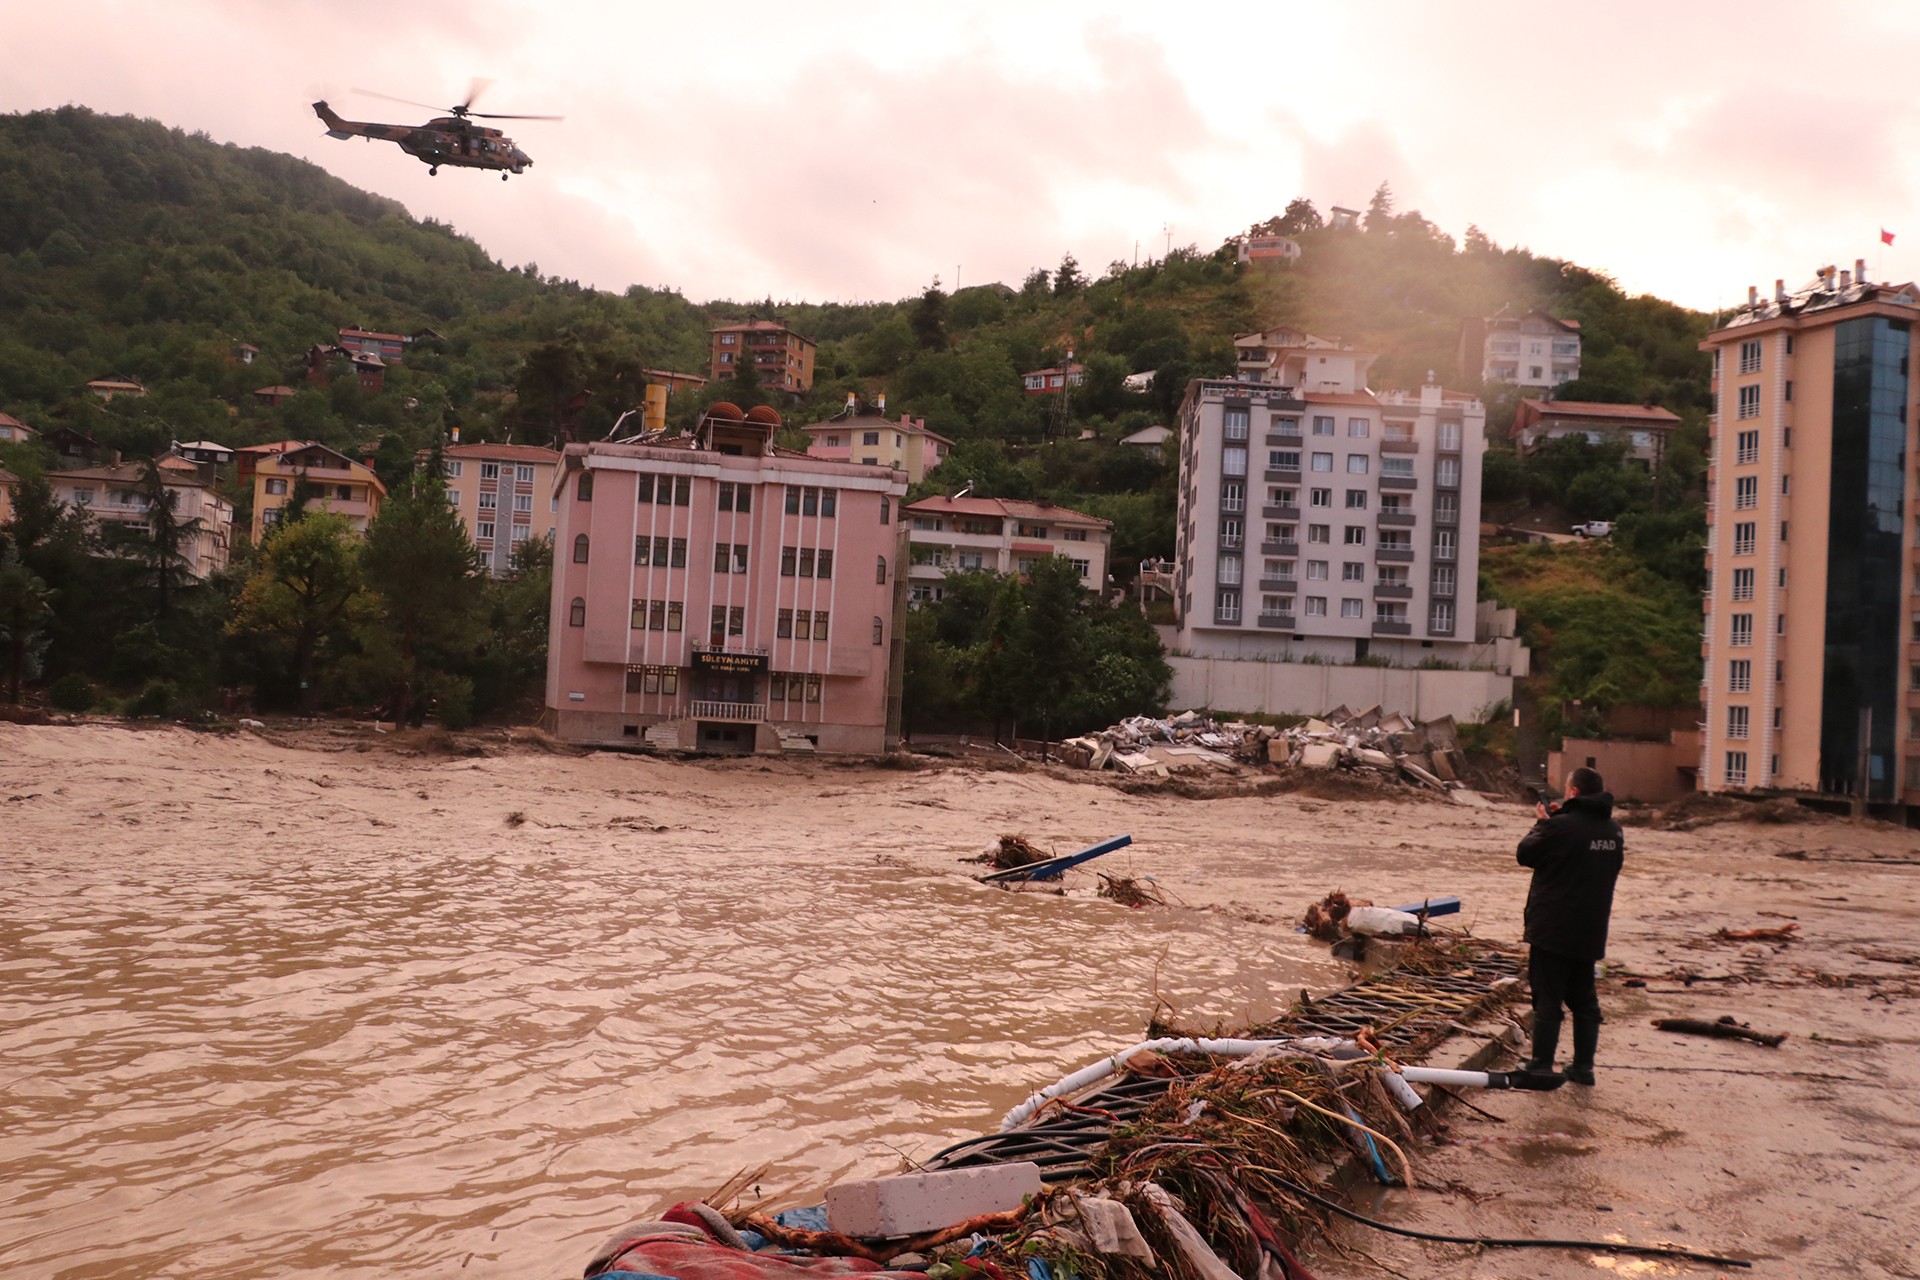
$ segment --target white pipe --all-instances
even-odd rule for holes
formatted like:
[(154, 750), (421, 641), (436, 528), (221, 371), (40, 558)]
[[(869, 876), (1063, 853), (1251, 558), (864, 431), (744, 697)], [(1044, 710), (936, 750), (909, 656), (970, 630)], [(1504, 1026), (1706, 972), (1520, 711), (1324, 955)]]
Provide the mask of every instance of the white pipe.
[(1411, 1086), (1404, 1075), (1394, 1070), (1382, 1070), (1379, 1074), (1386, 1088), (1406, 1111), (1413, 1112), (1424, 1104), (1424, 1100)]
[(1143, 1042), (1090, 1065), (1065, 1077), (1055, 1084), (1032, 1094), (1028, 1099), (1008, 1112), (1000, 1123), (999, 1132), (1006, 1132), (1029, 1120), (1045, 1103), (1065, 1094), (1077, 1091), (1125, 1069), (1125, 1060), (1142, 1051), (1199, 1053), (1232, 1057), (1245, 1057), (1279, 1045), (1294, 1043), (1293, 1039), (1275, 1040), (1162, 1038)]
[(1410, 1066), (1400, 1067), (1398, 1073), (1404, 1082), (1440, 1084), (1461, 1087), (1489, 1087), (1489, 1073), (1484, 1072)]

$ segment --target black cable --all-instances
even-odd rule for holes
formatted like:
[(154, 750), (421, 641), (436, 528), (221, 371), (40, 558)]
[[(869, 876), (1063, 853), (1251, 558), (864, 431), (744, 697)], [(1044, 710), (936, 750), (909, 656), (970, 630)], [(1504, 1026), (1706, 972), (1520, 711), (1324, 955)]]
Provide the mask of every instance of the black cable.
[(1273, 1170), (1248, 1166), (1307, 1199), (1345, 1218), (1382, 1231), (1427, 1241), (1495, 1247), (1540, 1248), (1568, 1248), (1648, 1256), (1669, 1257), (1750, 1270), (1752, 1262), (1666, 1246), (1625, 1244), (1598, 1241), (1515, 1239), (1447, 1235), (1400, 1227), (1369, 1218), (1324, 1197)]

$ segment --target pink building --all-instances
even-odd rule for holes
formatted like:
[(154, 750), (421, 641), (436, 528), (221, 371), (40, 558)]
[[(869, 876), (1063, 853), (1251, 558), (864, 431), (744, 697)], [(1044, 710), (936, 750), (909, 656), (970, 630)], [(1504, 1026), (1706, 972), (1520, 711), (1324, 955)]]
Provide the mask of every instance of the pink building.
[(546, 701), (548, 727), (564, 740), (746, 753), (787, 748), (875, 754), (888, 745), (888, 685), (894, 666), (896, 616), (904, 607), (903, 474), (887, 468), (821, 460), (773, 445), (779, 414), (722, 403), (711, 407), (693, 436), (648, 443), (569, 445), (555, 482), (559, 496)]

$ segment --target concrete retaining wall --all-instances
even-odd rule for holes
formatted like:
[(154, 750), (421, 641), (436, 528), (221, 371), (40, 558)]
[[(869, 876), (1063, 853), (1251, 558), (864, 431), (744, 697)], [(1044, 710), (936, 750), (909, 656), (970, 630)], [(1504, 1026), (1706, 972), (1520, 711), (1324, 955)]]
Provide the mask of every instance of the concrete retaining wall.
[(1217, 712), (1318, 715), (1341, 705), (1357, 710), (1376, 705), (1424, 721), (1450, 715), (1463, 722), (1478, 722), (1489, 707), (1512, 697), (1513, 678), (1490, 671), (1427, 670), (1168, 656), (1173, 672), (1172, 710), (1205, 707)]

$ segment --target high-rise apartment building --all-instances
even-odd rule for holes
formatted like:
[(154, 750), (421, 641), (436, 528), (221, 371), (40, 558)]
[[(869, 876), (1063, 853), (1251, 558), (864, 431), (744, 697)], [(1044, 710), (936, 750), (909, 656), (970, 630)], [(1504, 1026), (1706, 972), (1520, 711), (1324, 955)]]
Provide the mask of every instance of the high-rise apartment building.
[(1306, 659), (1344, 663), (1374, 654), (1410, 666), (1427, 659), (1458, 660), (1472, 642), (1478, 550), (1477, 540), (1485, 412), (1478, 399), (1429, 383), (1415, 391), (1372, 393), (1365, 380), (1374, 356), (1305, 335), (1260, 335), (1262, 381), (1193, 380), (1180, 409), (1181, 453), (1174, 605), (1181, 649), (1196, 656)]
[(1907, 595), (1920, 534), (1912, 459), (1915, 335), (1920, 322), (1920, 291), (1913, 285), (1869, 284), (1859, 261), (1851, 272), (1828, 267), (1795, 293), (1777, 281), (1771, 299), (1751, 289), (1747, 305), (1701, 343), (1714, 361), (1702, 698), (1706, 717), (1699, 786), (1707, 791), (1759, 789), (1862, 796), (1879, 803), (1920, 804), (1920, 610)]

